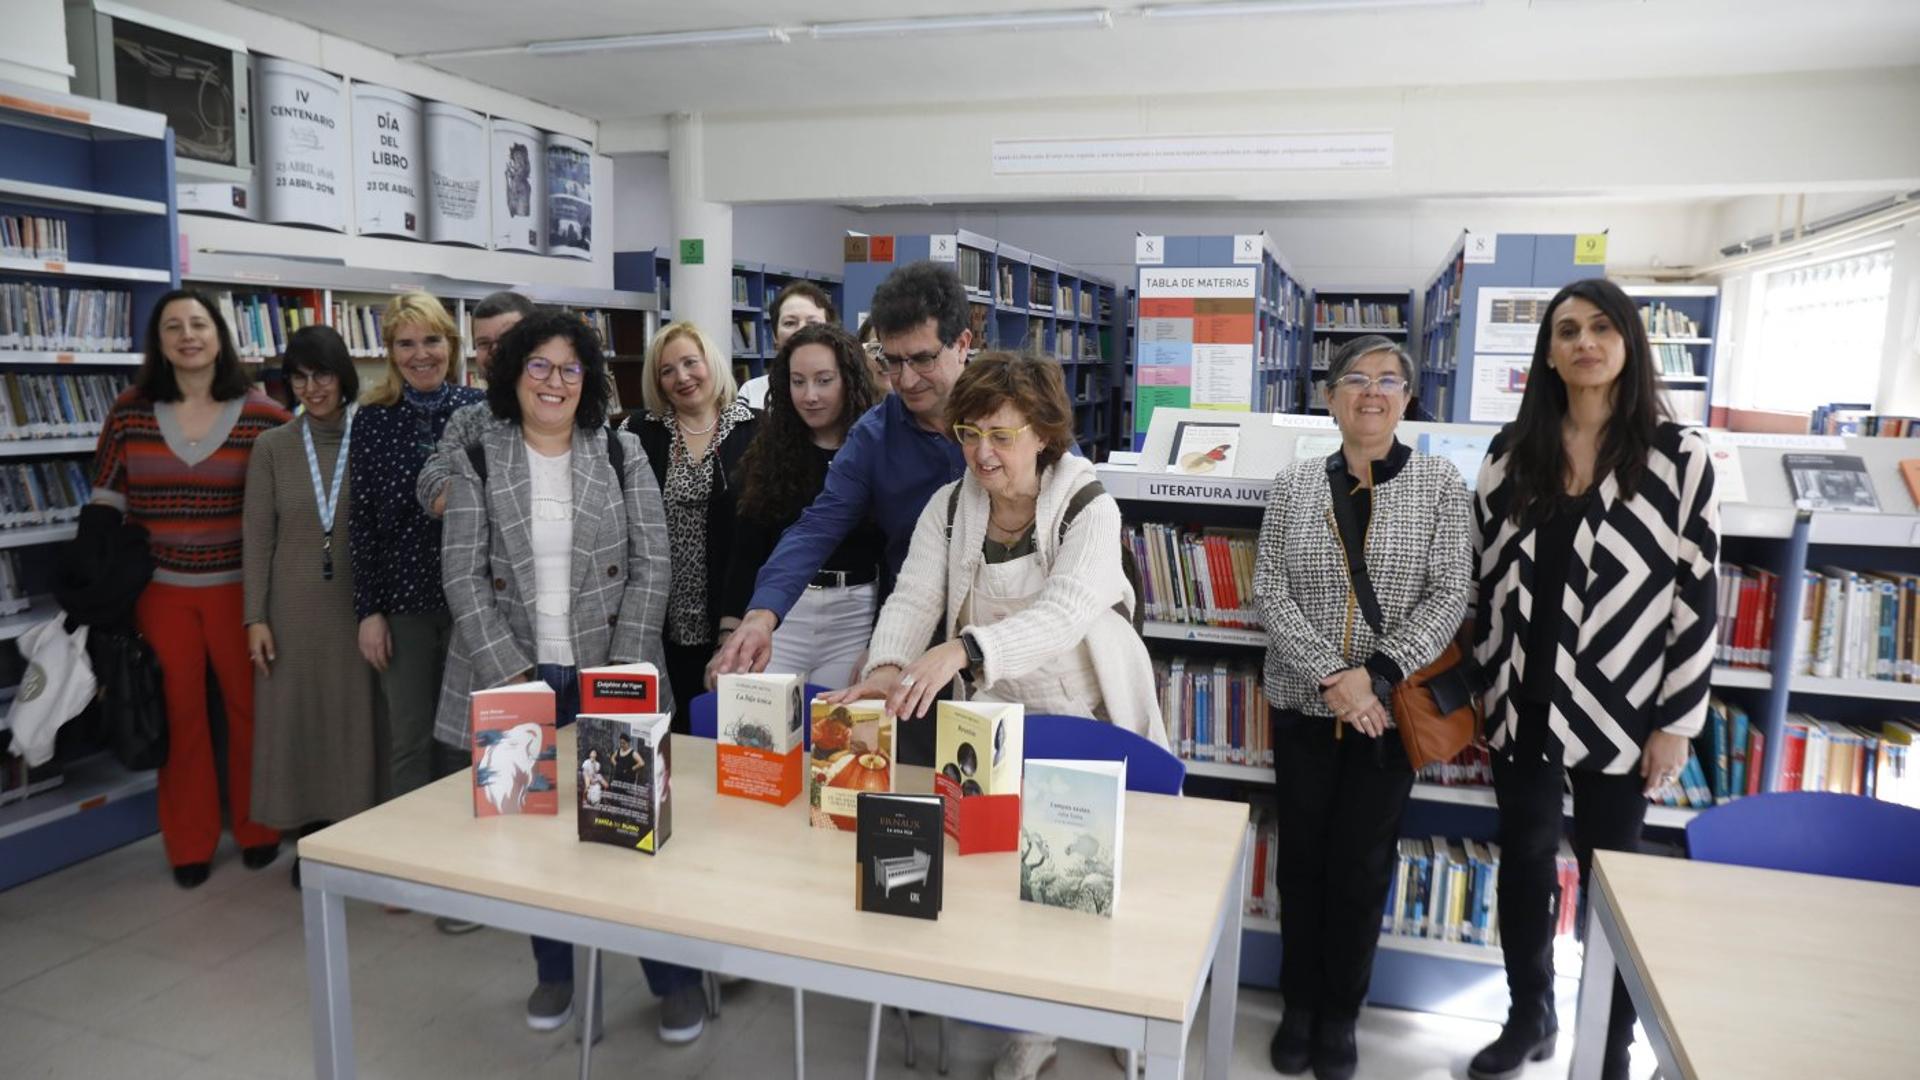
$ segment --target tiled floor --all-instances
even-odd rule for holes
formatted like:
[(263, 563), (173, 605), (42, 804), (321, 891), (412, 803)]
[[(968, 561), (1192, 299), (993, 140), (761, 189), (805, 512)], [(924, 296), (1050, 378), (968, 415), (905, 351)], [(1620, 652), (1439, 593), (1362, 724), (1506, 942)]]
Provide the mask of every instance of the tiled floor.
[[(209, 884), (187, 892), (173, 885), (156, 837), (0, 894), (0, 1073), (10, 1078), (253, 1080), (312, 1076), (299, 894), (289, 886), (287, 858), (260, 872), (245, 871), (231, 849), (223, 850)], [(570, 1077), (576, 1074), (576, 1045), (568, 1033), (535, 1034), (521, 1020), (532, 964), (524, 939), (490, 930), (462, 937), (442, 936), (423, 915), (392, 915), (355, 903), (348, 910), (357, 1059), (368, 1078)], [(709, 1079), (788, 1076), (792, 1053), (791, 998), (784, 989), (745, 982), (728, 987), (722, 1017), (691, 1047), (666, 1047), (653, 1034), (654, 1006), (635, 963), (612, 961), (607, 968), (608, 1033), (594, 1055), (598, 1075)], [(1496, 1031), (1485, 1023), (1391, 1010), (1368, 1010), (1361, 1021), (1362, 1080), (1429, 1080), (1463, 1076), (1466, 1059)], [(809, 1074), (823, 1078), (859, 1076), (863, 1059), (867, 1006), (843, 999), (809, 996), (807, 1038)], [(1274, 994), (1243, 989), (1239, 1000), (1234, 1076), (1270, 1076), (1265, 1050), (1280, 1007)], [(952, 1077), (986, 1077), (1002, 1037), (995, 1032), (953, 1024)], [(916, 1020), (922, 1050), (918, 1070), (904, 1067), (899, 1029), (891, 1020), (881, 1043), (881, 1076), (933, 1076), (934, 1020)], [(1105, 1048), (1067, 1043), (1049, 1077), (1059, 1080), (1120, 1077)], [(1188, 1073), (1198, 1076), (1205, 1022), (1196, 1026)], [(1526, 1074), (1539, 1080), (1566, 1075), (1563, 1057)]]

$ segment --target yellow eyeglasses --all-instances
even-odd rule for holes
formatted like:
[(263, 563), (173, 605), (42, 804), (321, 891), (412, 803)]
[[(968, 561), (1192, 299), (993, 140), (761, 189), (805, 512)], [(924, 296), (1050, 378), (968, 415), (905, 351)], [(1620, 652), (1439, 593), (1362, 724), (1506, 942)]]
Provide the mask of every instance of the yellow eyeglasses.
[(966, 424), (955, 424), (952, 429), (956, 439), (963, 447), (970, 447), (985, 439), (996, 451), (1010, 448), (1021, 434), (1029, 430), (1031, 423), (1015, 428), (990, 428), (986, 429)]

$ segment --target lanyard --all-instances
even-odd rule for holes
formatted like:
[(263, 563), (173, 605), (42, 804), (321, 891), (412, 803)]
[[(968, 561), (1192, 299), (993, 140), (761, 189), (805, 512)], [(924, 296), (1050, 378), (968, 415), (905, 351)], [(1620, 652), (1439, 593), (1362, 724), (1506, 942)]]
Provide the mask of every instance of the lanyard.
[(311, 432), (311, 416), (306, 417), (301, 429), (304, 446), (323, 534), (322, 553), (322, 579), (330, 582), (333, 577), (333, 565), (331, 541), (339, 496), (347, 463), (352, 423), (357, 404), (349, 404), (346, 409), (341, 441), (333, 474), (331, 489), (324, 487), (314, 442)]

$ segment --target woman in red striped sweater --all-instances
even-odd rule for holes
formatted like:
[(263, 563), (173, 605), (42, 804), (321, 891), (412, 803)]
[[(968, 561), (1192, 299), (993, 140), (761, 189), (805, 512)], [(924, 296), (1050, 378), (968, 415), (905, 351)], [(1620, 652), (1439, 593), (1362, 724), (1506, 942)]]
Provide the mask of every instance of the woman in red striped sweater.
[(162, 670), (169, 731), (169, 757), (159, 771), (159, 816), (165, 846), (177, 883), (189, 889), (206, 881), (221, 831), (219, 788), (209, 725), (205, 672), (211, 665), (219, 684), (227, 725), (226, 772), (234, 836), (248, 868), (266, 867), (278, 854), (279, 834), (251, 819), (253, 691), (243, 620), (241, 560), (244, 490), (251, 452), (257, 435), (288, 420), (290, 414), (254, 387), (241, 365), (230, 331), (211, 300), (195, 290), (170, 291), (157, 302), (146, 331), (144, 359), (132, 387), (118, 397), (98, 439), (93, 472), (93, 501), (115, 507), (149, 531), (155, 573), (137, 603), (137, 626), (154, 650)]

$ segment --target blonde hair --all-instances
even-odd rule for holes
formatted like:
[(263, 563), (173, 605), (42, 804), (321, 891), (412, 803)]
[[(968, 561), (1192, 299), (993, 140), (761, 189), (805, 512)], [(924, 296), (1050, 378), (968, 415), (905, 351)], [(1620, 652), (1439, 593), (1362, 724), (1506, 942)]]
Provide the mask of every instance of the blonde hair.
[(643, 402), (648, 411), (659, 417), (671, 416), (673, 410), (658, 382), (662, 354), (667, 346), (677, 338), (687, 337), (692, 339), (706, 363), (713, 392), (713, 402), (717, 408), (723, 408), (738, 395), (738, 388), (731, 366), (726, 357), (722, 356), (711, 338), (691, 322), (675, 322), (661, 329), (649, 345), (643, 361), (642, 384)]
[(384, 378), (365, 392), (361, 399), (361, 404), (385, 406), (396, 404), (401, 400), (405, 382), (394, 355), (394, 338), (400, 326), (416, 323), (445, 338), (448, 344), (448, 376), (450, 380), (461, 355), (461, 341), (457, 325), (437, 298), (425, 292), (414, 291), (395, 296), (384, 308), (380, 327), (382, 339), (386, 347), (386, 364)]

